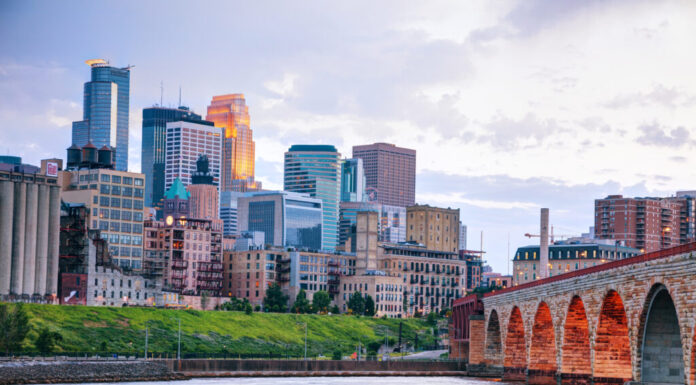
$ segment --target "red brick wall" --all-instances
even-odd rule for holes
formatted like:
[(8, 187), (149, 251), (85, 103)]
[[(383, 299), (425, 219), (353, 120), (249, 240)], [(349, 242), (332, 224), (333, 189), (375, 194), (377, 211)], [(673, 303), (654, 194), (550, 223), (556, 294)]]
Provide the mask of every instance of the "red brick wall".
[(485, 321), (482, 316), (477, 316), (475, 315), (470, 317), (469, 326), (470, 324), (469, 362), (469, 364), (480, 364), (484, 363), (484, 353), (486, 330), (485, 325)]

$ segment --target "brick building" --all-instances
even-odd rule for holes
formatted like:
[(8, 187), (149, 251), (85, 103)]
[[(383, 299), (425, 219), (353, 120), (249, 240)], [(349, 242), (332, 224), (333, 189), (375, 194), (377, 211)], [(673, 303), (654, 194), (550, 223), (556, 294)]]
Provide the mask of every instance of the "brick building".
[(606, 198), (595, 200), (595, 237), (599, 239), (607, 239), (623, 242), (626, 246), (636, 248), (648, 252), (663, 249), (693, 241), (695, 236), (694, 231), (694, 221), (696, 217), (694, 210), (694, 195), (687, 192), (681, 192), (674, 197), (660, 198), (629, 198), (618, 195), (611, 195)]
[(433, 250), (456, 253), (459, 249), (459, 215), (459, 209), (456, 209), (432, 207), (428, 205), (415, 205), (407, 207), (406, 230), (406, 240), (409, 242), (415, 242), (425, 245), (428, 249)]

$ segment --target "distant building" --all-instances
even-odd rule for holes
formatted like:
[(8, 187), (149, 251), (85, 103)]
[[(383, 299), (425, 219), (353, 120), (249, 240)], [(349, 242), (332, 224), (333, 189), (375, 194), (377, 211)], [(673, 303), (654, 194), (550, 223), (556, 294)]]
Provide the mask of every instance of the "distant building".
[(253, 132), (250, 127), (250, 119), (247, 105), (243, 94), (228, 94), (224, 95), (214, 96), (207, 110), (206, 120), (214, 122), (215, 126), (222, 129), (223, 137), (222, 143), (221, 178), (220, 191), (234, 191), (239, 192), (256, 191), (261, 189), (261, 183), (254, 180), (255, 157), (255, 143), (253, 139)]
[(334, 146), (328, 145), (294, 145), (285, 153), (284, 170), (284, 190), (294, 192), (309, 194), (311, 197), (321, 199), (323, 203), (322, 248), (328, 250), (335, 250), (339, 241), (339, 212), (340, 190), (340, 155)]
[(398, 243), (405, 242), (407, 234), (406, 225), (407, 227), (407, 211), (405, 207), (393, 206), (382, 204), (380, 214), (380, 225), (379, 242)]
[(240, 232), (253, 231), (263, 232), (267, 244), (275, 246), (289, 246), (314, 250), (322, 250), (322, 223), (323, 203), (321, 199), (313, 198), (306, 194), (301, 194), (282, 191), (278, 192), (258, 192), (238, 199), (238, 223)]
[(459, 250), (466, 250), (467, 248), (467, 227), (468, 226), (464, 225), (460, 220), (459, 244)]
[(167, 123), (166, 141), (167, 145), (167, 156), (165, 164), (165, 189), (168, 189), (176, 178), (180, 178), (185, 186), (191, 185), (193, 175), (196, 171), (196, 162), (201, 154), (206, 155), (209, 163), (209, 171), (213, 178), (213, 183), (218, 187), (220, 180), (221, 141), (221, 131), (210, 122), (204, 121), (197, 122), (181, 121)]
[(170, 108), (158, 106), (148, 108), (144, 108), (142, 112), (142, 140), (141, 171), (145, 176), (146, 182), (145, 205), (148, 207), (161, 207), (161, 202), (165, 189), (165, 167), (167, 152), (166, 144), (167, 122), (184, 121), (201, 122), (201, 116), (190, 111), (188, 107), (182, 106), (175, 108)]
[(182, 218), (188, 218), (190, 215), (190, 193), (185, 188), (183, 184), (179, 178), (176, 178), (173, 183), (164, 194), (163, 216), (165, 221), (166, 222)]
[(366, 192), (368, 196), (368, 200), (392, 206), (407, 207), (415, 204), (416, 166), (416, 150), (402, 148), (386, 143), (374, 143), (376, 144), (354, 146), (352, 156), (363, 160), (363, 165), (366, 178)]
[(207, 156), (201, 154), (196, 163), (196, 171), (192, 176), (192, 183), (186, 188), (190, 194), (189, 218), (204, 219), (219, 220), (218, 190), (213, 181), (213, 177), (209, 169), (209, 162)]
[(129, 109), (130, 67), (118, 68), (109, 66), (107, 61), (99, 59), (85, 61), (91, 68), (91, 80), (84, 85), (83, 120), (73, 122), (72, 129), (72, 143), (82, 147), (90, 142), (98, 148), (109, 146), (115, 150), (115, 169), (122, 171), (128, 171)]
[(465, 262), (465, 272), (464, 276), (465, 282), (464, 286), (467, 293), (481, 286), (481, 283), (483, 271), (483, 263), (482, 254), (480, 251), (464, 250), (459, 250), (459, 258)]
[(27, 164), (23, 164), (21, 157), (5, 155), (6, 156), (0, 156), (0, 171), (4, 171), (20, 173), (32, 174), (40, 172), (40, 167), (35, 166)]
[(407, 208), (407, 222), (406, 237), (408, 242), (416, 242), (424, 245), (429, 249), (457, 253), (459, 250), (459, 209), (441, 208), (434, 207), (427, 205), (415, 205)]
[(13, 301), (54, 302), (58, 292), (58, 272), (60, 217), (60, 189), (57, 176), (55, 172), (29, 173), (0, 169), (0, 301)]
[(481, 282), (481, 287), (504, 288), (512, 287), (512, 276), (507, 275), (503, 275), (499, 273), (489, 272), (483, 272)]
[(222, 191), (220, 194), (220, 202), (219, 215), (224, 225), (224, 237), (231, 237), (239, 235), (238, 218), (238, 198), (242, 196), (246, 196), (247, 193), (228, 191)]
[(696, 237), (694, 230), (696, 215), (695, 207), (696, 197), (687, 192), (675, 197), (659, 198), (626, 198), (620, 195), (611, 195), (604, 199), (595, 199), (595, 238), (624, 242), (625, 246), (637, 248), (646, 253), (694, 241)]
[(354, 251), (355, 245), (355, 226), (357, 222), (357, 213), (363, 211), (370, 211), (381, 212), (381, 205), (376, 203), (362, 202), (353, 202), (341, 201), (340, 206), (339, 233), (339, 245), (341, 245), (346, 252)]
[[(601, 243), (580, 243), (560, 241), (549, 246), (549, 273), (550, 277), (594, 266), (616, 260), (628, 258), (641, 254), (639, 249), (618, 245), (609, 245)], [(539, 279), (539, 245), (518, 248), (513, 260), (513, 284), (518, 285)]]
[(357, 159), (344, 159), (341, 166), (341, 202), (361, 202), (365, 201), (365, 177), (362, 159), (357, 158)]

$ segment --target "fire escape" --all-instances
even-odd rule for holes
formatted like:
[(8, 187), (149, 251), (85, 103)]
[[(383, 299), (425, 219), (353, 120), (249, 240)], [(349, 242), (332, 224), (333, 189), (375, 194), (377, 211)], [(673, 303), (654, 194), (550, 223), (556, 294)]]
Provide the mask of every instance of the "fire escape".
[(336, 295), (338, 295), (340, 291), (340, 275), (341, 277), (340, 262), (331, 260), (328, 264), (328, 291), (332, 298)]
[(198, 262), (198, 269), (196, 289), (199, 293), (203, 291), (207, 292), (210, 296), (220, 296), (220, 292), (222, 288), (223, 274), (223, 264), (219, 261), (211, 261), (207, 262)]

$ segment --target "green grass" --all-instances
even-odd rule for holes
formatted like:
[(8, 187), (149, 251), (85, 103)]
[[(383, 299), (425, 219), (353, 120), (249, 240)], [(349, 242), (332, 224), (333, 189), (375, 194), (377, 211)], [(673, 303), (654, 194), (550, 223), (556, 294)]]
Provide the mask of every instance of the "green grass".
[(360, 339), (363, 345), (371, 341), (383, 341), (385, 330), (392, 338), (398, 335), (399, 322), (403, 322), (403, 340), (413, 342), (417, 332), (420, 345), (433, 343), (432, 333), (424, 321), (417, 319), (382, 319), (341, 315), (306, 315), (263, 313), (247, 315), (241, 312), (203, 311), (142, 308), (121, 308), (42, 305), (30, 304), (24, 306), (30, 316), (31, 331), (25, 341), (25, 349), (32, 350), (38, 329), (45, 326), (60, 333), (64, 337), (57, 350), (63, 352), (100, 352), (104, 340), (108, 351), (143, 353), (146, 323), (149, 328), (149, 352), (172, 353), (176, 351), (178, 319), (181, 319), (182, 342), (182, 353), (217, 354), (225, 351), (231, 354), (284, 354), (288, 352), (297, 356), (304, 352), (304, 323), (308, 323), (308, 355), (323, 354), (329, 356), (337, 349), (345, 353), (354, 351)]

